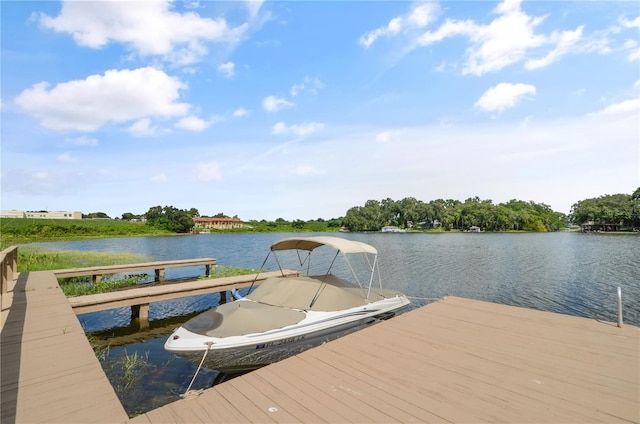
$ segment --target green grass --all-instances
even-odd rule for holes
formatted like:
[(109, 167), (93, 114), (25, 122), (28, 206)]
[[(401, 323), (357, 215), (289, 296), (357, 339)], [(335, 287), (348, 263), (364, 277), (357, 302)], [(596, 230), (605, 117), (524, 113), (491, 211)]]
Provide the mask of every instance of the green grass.
[(218, 278), (236, 276), (252, 274), (265, 271), (265, 270), (252, 269), (235, 267), (218, 265), (216, 267), (216, 273), (211, 278)]
[(63, 269), (133, 263), (146, 262), (149, 260), (146, 256), (122, 253), (118, 254), (113, 253), (93, 252), (63, 251), (53, 251), (41, 249), (29, 246), (22, 246), (18, 248), (18, 272), (24, 272)]
[(112, 292), (136, 286), (140, 282), (148, 279), (148, 274), (133, 274), (121, 279), (114, 279), (110, 276), (106, 276), (99, 282), (93, 283), (91, 277), (80, 277), (61, 279), (59, 281), (60, 286), (64, 294), (68, 297), (72, 297)]
[(117, 220), (84, 220), (46, 219), (12, 218), (0, 218), (0, 247), (4, 249), (11, 245), (43, 241), (70, 240), (124, 236), (167, 235), (174, 233), (159, 229), (140, 222), (135, 223)]
[[(28, 246), (20, 246), (18, 250), (18, 272), (40, 271), (110, 265), (148, 262), (149, 258), (139, 255), (95, 252), (61, 251), (51, 251)], [(59, 284), (66, 296), (70, 297), (111, 292), (133, 287), (150, 277), (147, 273), (128, 275), (124, 278), (116, 279), (106, 274), (100, 282), (93, 283), (91, 277), (79, 277), (60, 279)], [(258, 272), (258, 270), (226, 266), (216, 266), (216, 272), (210, 277), (199, 277), (203, 278), (216, 278), (252, 274)]]

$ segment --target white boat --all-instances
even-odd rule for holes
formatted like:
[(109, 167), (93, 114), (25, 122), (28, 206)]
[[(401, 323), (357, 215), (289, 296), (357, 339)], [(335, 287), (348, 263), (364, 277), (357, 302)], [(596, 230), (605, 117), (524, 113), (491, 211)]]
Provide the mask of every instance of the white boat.
[[(401, 292), (383, 289), (377, 258), (377, 250), (368, 244), (336, 237), (314, 237), (288, 238), (273, 244), (263, 266), (272, 254), (282, 272), (280, 255), (293, 255), (300, 268), (300, 276), (269, 278), (244, 297), (209, 310), (191, 319), (175, 331), (166, 341), (164, 349), (210, 368), (225, 372), (253, 369), (279, 360), (393, 316), (405, 310), (411, 301)], [(329, 263), (327, 271), (321, 275), (309, 276), (312, 252)], [(337, 273), (348, 274), (353, 278), (340, 278)], [(334, 264), (340, 255), (344, 266)]]
[(404, 229), (400, 229), (399, 227), (395, 226), (384, 226), (383, 228), (382, 226), (381, 232), (390, 233), (404, 233), (407, 231)]

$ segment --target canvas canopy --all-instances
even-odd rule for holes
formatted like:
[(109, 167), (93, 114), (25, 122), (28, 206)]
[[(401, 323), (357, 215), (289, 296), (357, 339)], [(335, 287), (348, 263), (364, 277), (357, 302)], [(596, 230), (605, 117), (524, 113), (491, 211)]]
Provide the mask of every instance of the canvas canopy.
[[(264, 282), (253, 292), (246, 297), (249, 299), (266, 304), (294, 309), (322, 311), (336, 311), (365, 305), (371, 301), (365, 298), (365, 293), (359, 287), (331, 275), (316, 277), (289, 277), (283, 278), (279, 277), (269, 278)], [(320, 294), (311, 308), (311, 303), (319, 290)]]
[(330, 246), (346, 254), (355, 253), (362, 253), (377, 254), (377, 250), (373, 247), (365, 243), (346, 239), (338, 237), (323, 236), (317, 237), (305, 237), (287, 238), (276, 243), (271, 246), (271, 251), (275, 251), (297, 249), (302, 250), (311, 251), (321, 246)]
[(194, 333), (211, 337), (228, 337), (262, 332), (296, 324), (306, 317), (303, 311), (279, 307), (255, 302), (239, 301), (224, 304), (203, 313), (185, 323), (183, 327)]

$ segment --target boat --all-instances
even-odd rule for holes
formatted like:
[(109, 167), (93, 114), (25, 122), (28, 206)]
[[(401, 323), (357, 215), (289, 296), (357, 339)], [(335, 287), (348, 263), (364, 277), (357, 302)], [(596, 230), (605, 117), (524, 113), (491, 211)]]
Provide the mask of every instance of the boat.
[[(310, 348), (392, 317), (406, 310), (411, 302), (403, 293), (382, 288), (377, 249), (365, 243), (331, 236), (285, 238), (273, 244), (261, 268), (273, 257), (283, 275), (267, 279), (243, 296), (236, 294), (237, 299), (204, 312), (188, 321), (170, 335), (163, 346), (166, 350), (220, 372), (236, 372), (254, 369), (299, 353)], [(299, 273), (293, 276), (285, 276), (282, 255), (295, 260)], [(325, 272), (311, 276), (319, 267), (315, 264), (317, 257)]]
[(407, 231), (404, 229), (400, 229), (399, 227), (395, 226), (384, 226), (383, 228), (382, 226), (381, 232), (388, 233), (404, 233)]
[(206, 229), (202, 230), (198, 233), (201, 234), (210, 234), (210, 230)]

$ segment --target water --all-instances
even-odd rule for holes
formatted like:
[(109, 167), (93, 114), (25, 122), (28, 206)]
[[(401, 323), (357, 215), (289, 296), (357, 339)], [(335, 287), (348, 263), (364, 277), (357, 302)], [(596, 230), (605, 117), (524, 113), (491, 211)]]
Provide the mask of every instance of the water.
[[(624, 324), (640, 326), (640, 236), (625, 236), (572, 233), (489, 233), (475, 234), (453, 233), (426, 233), (372, 234), (348, 233), (339, 236), (369, 243), (378, 249), (382, 277), (386, 287), (403, 292), (412, 298), (412, 308), (423, 306), (433, 299), (451, 295), (615, 322), (617, 318), (617, 287), (622, 287)], [(111, 346), (101, 363), (127, 411), (133, 416), (178, 399), (187, 387), (197, 366), (164, 351), (162, 344), (171, 331), (196, 313), (216, 305), (219, 300), (218, 293), (150, 304), (150, 328), (143, 333), (130, 324), (129, 307), (78, 316), (86, 331), (101, 344)], [(222, 234), (158, 237), (119, 238), (71, 242), (39, 243), (35, 245), (49, 249), (111, 252), (141, 254), (152, 260), (164, 260), (206, 257), (216, 258), (218, 264), (248, 268), (260, 268), (272, 242), (295, 234), (258, 233), (254, 234)], [(229, 377), (204, 368), (193, 384), (193, 389), (205, 388)], [(203, 267), (165, 270), (167, 279), (203, 274)]]

